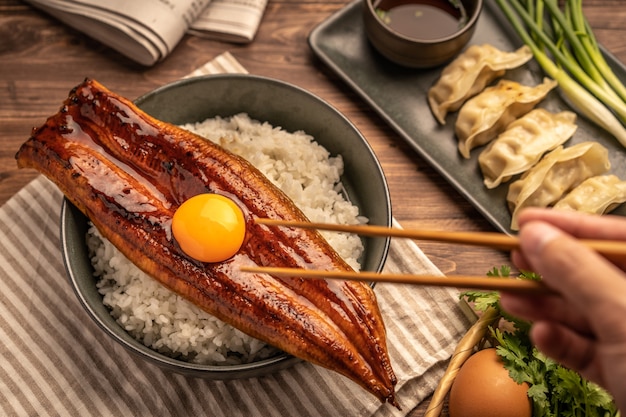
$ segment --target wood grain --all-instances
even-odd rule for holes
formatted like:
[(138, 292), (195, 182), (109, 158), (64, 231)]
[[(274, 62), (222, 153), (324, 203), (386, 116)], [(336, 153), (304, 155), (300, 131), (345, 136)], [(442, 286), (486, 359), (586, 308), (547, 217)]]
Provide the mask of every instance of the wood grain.
[[(27, 138), (32, 127), (42, 124), (46, 117), (54, 113), (71, 88), (87, 76), (95, 78), (113, 90), (132, 99), (156, 87), (181, 77), (224, 51), (230, 51), (251, 73), (277, 78), (300, 86), (318, 95), (343, 112), (367, 138), (379, 158), (389, 183), (394, 215), (404, 227), (464, 231), (494, 231), (490, 224), (433, 169), (401, 140), (373, 111), (327, 68), (314, 57), (306, 42), (307, 36), (314, 27), (349, 2), (344, 1), (271, 0), (256, 39), (250, 45), (235, 45), (187, 36), (166, 60), (150, 68), (139, 66), (110, 49), (17, 0), (0, 0), (0, 205), (7, 200), (36, 175), (33, 171), (16, 169), (14, 155), (18, 148)], [(490, 249), (420, 242), (422, 249), (443, 272), (481, 275), (494, 266), (510, 263), (508, 254)], [(626, 4), (620, 0), (584, 0), (585, 12), (600, 42), (622, 62), (626, 61)], [(426, 407), (423, 403), (412, 415), (422, 415)]]

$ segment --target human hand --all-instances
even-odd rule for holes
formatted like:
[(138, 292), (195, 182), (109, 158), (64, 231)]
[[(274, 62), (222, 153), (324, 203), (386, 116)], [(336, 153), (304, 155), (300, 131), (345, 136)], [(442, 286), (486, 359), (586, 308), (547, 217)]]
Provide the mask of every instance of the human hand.
[(626, 410), (626, 304), (626, 259), (609, 261), (579, 242), (576, 238), (626, 240), (626, 219), (615, 216), (590, 216), (577, 213), (540, 209), (527, 209), (519, 216), (520, 232), (520, 249), (512, 254), (513, 261), (518, 268), (532, 271), (541, 275), (545, 283), (556, 291), (558, 295), (542, 296), (527, 296), (505, 293), (501, 295), (502, 308), (514, 315), (533, 322), (530, 336), (537, 348), (563, 365), (578, 372), (587, 379), (595, 382), (611, 392), (620, 410)]

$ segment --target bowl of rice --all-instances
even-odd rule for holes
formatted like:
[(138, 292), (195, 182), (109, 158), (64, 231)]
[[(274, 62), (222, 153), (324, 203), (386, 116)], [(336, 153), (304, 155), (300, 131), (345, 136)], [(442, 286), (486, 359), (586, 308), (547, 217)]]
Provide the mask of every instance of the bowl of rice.
[[(184, 79), (157, 89), (137, 99), (136, 104), (153, 117), (182, 126), (246, 158), (289, 196), (311, 221), (351, 224), (366, 223), (391, 226), (391, 205), (384, 173), (371, 147), (351, 122), (323, 100), (296, 86), (274, 79), (244, 74), (223, 74)], [(227, 379), (256, 377), (292, 366), (299, 360), (222, 322), (165, 288), (141, 271), (108, 242), (74, 206), (65, 200), (61, 214), (61, 237), (64, 260), (70, 282), (81, 304), (103, 331), (130, 351), (165, 369), (190, 376), (214, 379)], [(382, 271), (389, 247), (389, 238), (362, 238), (349, 234), (325, 232), (324, 236), (340, 255), (356, 270)]]

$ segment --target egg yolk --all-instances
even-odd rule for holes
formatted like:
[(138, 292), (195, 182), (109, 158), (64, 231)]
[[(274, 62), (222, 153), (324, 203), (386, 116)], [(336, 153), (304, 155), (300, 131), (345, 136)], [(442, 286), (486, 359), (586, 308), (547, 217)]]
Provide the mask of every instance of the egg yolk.
[(172, 233), (181, 248), (188, 256), (203, 262), (221, 262), (234, 256), (240, 248), (244, 240), (246, 229), (245, 220), (241, 209), (230, 199), (224, 196), (216, 194), (199, 194), (185, 201), (174, 213), (172, 224)]

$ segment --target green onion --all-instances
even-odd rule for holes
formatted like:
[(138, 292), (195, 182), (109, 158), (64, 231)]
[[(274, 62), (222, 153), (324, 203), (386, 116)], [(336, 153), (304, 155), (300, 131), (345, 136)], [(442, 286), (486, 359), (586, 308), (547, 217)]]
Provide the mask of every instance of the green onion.
[(626, 101), (626, 88), (612, 70), (606, 60), (599, 47), (592, 30), (584, 16), (582, 8), (582, 0), (572, 0), (567, 5), (572, 8), (572, 23), (575, 31), (578, 35), (583, 46), (589, 56), (592, 57), (594, 63), (607, 82), (622, 99)]
[[(587, 21), (583, 16), (581, 0), (566, 0), (565, 12), (559, 9), (557, 0), (496, 0), (498, 5), (522, 40), (532, 51), (536, 60), (546, 74), (558, 82), (563, 94), (579, 112), (614, 136), (626, 148), (626, 129), (621, 121), (626, 121), (626, 89), (609, 67), (600, 50)], [(544, 20), (544, 6), (550, 20)]]

